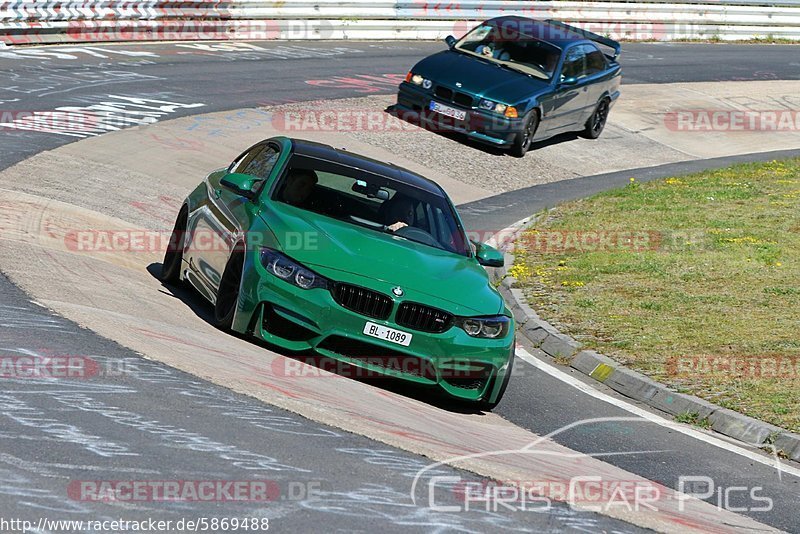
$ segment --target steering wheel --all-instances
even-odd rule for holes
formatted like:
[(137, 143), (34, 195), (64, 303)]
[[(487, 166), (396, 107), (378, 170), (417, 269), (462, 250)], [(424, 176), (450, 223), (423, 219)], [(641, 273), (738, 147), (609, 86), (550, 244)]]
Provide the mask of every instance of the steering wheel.
[(405, 238), (435, 247), (441, 247), (441, 244), (429, 233), (419, 228), (412, 226), (406, 226), (395, 231), (394, 234), (398, 235)]

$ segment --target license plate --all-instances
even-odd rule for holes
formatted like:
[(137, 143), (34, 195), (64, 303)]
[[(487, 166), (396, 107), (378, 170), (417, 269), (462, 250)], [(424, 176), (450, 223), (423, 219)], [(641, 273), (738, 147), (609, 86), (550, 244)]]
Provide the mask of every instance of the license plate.
[(431, 101), (429, 109), (440, 114), (454, 118), (458, 120), (464, 120), (466, 117), (466, 111), (460, 110), (440, 103), (435, 101)]
[(363, 333), (366, 335), (394, 343), (404, 346), (409, 346), (412, 339), (412, 334), (390, 328), (377, 324), (371, 322), (367, 322), (364, 328)]

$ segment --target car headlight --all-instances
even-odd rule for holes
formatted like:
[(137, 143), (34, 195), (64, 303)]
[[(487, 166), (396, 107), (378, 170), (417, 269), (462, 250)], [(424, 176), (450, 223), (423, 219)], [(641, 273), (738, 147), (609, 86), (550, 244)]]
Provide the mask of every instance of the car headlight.
[(412, 83), (416, 85), (421, 86), (425, 89), (430, 89), (432, 86), (432, 81), (423, 77), (422, 75), (416, 74), (412, 72), (408, 72), (408, 73), (404, 81)]
[(299, 264), (287, 256), (272, 249), (261, 248), (261, 261), (263, 266), (273, 275), (303, 289), (322, 288), (328, 288), (328, 280)]
[(489, 111), (493, 111), (499, 114), (504, 115), (506, 114), (507, 110), (509, 110), (509, 106), (501, 103), (497, 103), (493, 101), (485, 99), (482, 99), (479, 103), (479, 108)]
[(473, 337), (494, 339), (504, 337), (508, 332), (511, 323), (509, 318), (505, 316), (496, 316), (492, 317), (476, 317), (460, 318), (457, 323), (467, 334)]

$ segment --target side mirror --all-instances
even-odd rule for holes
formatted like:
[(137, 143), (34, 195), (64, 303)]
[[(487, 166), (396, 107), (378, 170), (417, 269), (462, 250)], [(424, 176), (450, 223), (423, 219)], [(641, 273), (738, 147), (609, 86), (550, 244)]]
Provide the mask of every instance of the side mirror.
[(576, 85), (578, 81), (576, 77), (566, 77), (568, 78), (563, 78), (560, 83), (563, 86), (572, 86)]
[(455, 45), (457, 41), (457, 40), (454, 36), (450, 35), (448, 35), (444, 40), (448, 46), (448, 47), (452, 49)]
[(479, 264), (488, 267), (502, 267), (504, 264), (504, 257), (503, 253), (492, 247), (484, 243), (476, 242), (472, 241), (476, 248), (476, 258)]
[(253, 176), (239, 173), (228, 173), (221, 179), (220, 184), (224, 187), (236, 193), (249, 199), (253, 199), (255, 197), (254, 186), (261, 180)]

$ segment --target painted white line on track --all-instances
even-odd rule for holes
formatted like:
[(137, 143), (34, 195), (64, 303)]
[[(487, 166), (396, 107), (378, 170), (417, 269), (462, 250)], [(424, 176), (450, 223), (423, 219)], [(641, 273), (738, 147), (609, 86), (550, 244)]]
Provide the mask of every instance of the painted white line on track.
[(783, 462), (777, 457), (770, 458), (708, 434), (699, 431), (689, 426), (667, 419), (600, 391), (551, 365), (537, 358), (524, 349), (517, 347), (516, 353), (522, 360), (538, 369), (592, 397), (627, 411), (652, 423), (665, 427), (716, 447), (720, 448), (775, 469), (780, 477), (784, 473), (800, 478), (800, 469), (794, 467)]

